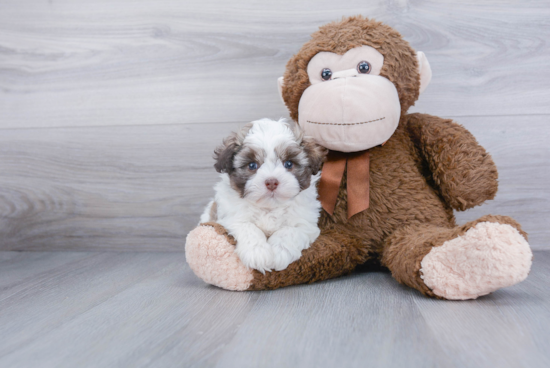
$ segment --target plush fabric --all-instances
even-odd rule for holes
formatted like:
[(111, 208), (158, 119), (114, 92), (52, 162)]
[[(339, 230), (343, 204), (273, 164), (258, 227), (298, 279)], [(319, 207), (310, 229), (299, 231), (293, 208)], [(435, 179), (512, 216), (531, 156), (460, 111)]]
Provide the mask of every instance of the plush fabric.
[[(344, 78), (317, 85), (313, 88), (309, 88), (305, 91), (299, 106), (299, 123), (306, 135), (311, 136), (321, 145), (329, 149), (345, 152), (354, 152), (368, 149), (381, 144), (391, 137), (397, 127), (400, 117), (400, 102), (394, 86), (385, 78), (378, 76), (371, 76), (367, 78)], [(341, 104), (342, 99), (349, 102), (345, 104)]]
[(362, 46), (349, 50), (344, 55), (332, 52), (322, 52), (318, 53), (308, 62), (307, 69), (309, 79), (311, 84), (320, 83), (324, 83), (319, 71), (325, 68), (330, 68), (333, 72), (332, 79), (337, 79), (338, 77), (358, 75), (357, 64), (357, 60), (368, 60), (370, 66), (369, 75), (379, 75), (384, 62), (384, 56), (374, 48), (370, 46)]
[(432, 77), (432, 73), (430, 65), (427, 58), (423, 52), (419, 51), (417, 54), (417, 59), (419, 67), (420, 75), (420, 85), (419, 92), (422, 93), (427, 87), (430, 82)]
[(307, 72), (307, 65), (312, 58), (320, 52), (330, 52), (342, 55), (354, 48), (364, 46), (371, 46), (384, 56), (384, 65), (379, 73), (394, 84), (398, 92), (401, 105), (401, 114), (405, 114), (408, 109), (418, 99), (420, 83), (417, 58), (415, 52), (396, 30), (380, 22), (359, 16), (346, 18), (342, 21), (330, 23), (321, 27), (317, 32), (313, 33), (310, 40), (304, 44), (298, 53), (292, 57), (287, 64), (284, 79), (283, 98), (289, 110), (292, 119), (298, 121), (298, 108), (302, 94), (311, 84)]
[[(319, 52), (330, 52), (342, 55), (355, 47), (370, 46), (384, 56), (384, 64), (378, 73), (394, 85), (399, 97), (401, 111), (398, 126), (386, 143), (369, 149), (370, 170), (369, 179), (369, 208), (348, 218), (347, 172), (342, 179), (332, 215), (323, 210), (319, 222), (321, 234), (311, 247), (302, 252), (302, 257), (284, 270), (262, 274), (254, 270), (229, 269), (250, 282), (249, 290), (262, 290), (318, 281), (347, 274), (360, 265), (374, 265), (387, 267), (398, 282), (416, 289), (429, 297), (453, 299), (471, 299), (523, 280), (529, 272), (532, 255), (525, 233), (517, 222), (509, 217), (488, 215), (458, 227), (452, 210), (466, 210), (494, 198), (498, 188), (498, 173), (492, 158), (465, 128), (451, 120), (425, 114), (407, 114), (407, 110), (416, 100), (431, 78), (431, 72), (425, 55), (415, 52), (397, 31), (383, 24), (359, 16), (322, 26), (288, 63), (283, 80), (279, 80), (280, 91), (293, 119), (299, 121), (299, 101), (311, 83), (307, 73), (308, 62)], [(224, 238), (219, 236), (211, 246), (206, 239), (198, 248), (198, 259), (207, 259), (210, 247), (221, 247)], [(210, 276), (207, 282), (219, 284), (229, 276), (200, 270)], [(229, 250), (230, 238), (226, 236), (223, 248)]]
[(235, 246), (235, 242), (227, 233), (223, 227), (215, 223), (205, 223), (196, 228), (188, 234), (185, 248), (186, 260), (195, 274), (206, 282), (219, 287), (230, 290), (245, 290), (249, 288), (253, 279), (252, 274), (242, 263), (234, 252)]
[(524, 280), (528, 275), (532, 261), (532, 255), (527, 242), (514, 227), (506, 224), (482, 222), (468, 230), (465, 234), (444, 242), (441, 246), (432, 248), (428, 254), (422, 259), (420, 272), (422, 280), (432, 290), (435, 295), (448, 299), (462, 300), (467, 299), (474, 299), (503, 287), (513, 285)]

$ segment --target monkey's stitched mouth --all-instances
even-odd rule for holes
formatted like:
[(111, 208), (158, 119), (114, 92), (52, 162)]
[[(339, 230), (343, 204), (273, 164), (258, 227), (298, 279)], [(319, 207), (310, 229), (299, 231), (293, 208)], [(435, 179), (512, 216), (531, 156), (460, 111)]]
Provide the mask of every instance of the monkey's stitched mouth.
[(342, 125), (348, 126), (365, 124), (383, 120), (386, 118), (384, 117), (382, 117), (380, 118), (368, 121), (355, 123), (330, 123), (314, 122), (307, 120), (307, 123), (321, 125), (335, 125), (344, 126)]

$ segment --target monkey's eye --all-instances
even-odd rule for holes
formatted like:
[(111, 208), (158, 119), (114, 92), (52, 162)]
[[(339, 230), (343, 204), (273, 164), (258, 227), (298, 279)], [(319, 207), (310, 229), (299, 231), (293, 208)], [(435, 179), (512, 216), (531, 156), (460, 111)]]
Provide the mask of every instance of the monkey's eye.
[(249, 170), (254, 171), (258, 169), (258, 164), (255, 162), (250, 162), (248, 166)]
[(371, 69), (371, 64), (366, 61), (362, 61), (357, 65), (357, 69), (359, 73), (366, 74), (370, 73)]
[(291, 169), (293, 167), (293, 163), (290, 161), (288, 160), (284, 162), (284, 167), (287, 169)]
[(324, 68), (321, 72), (321, 78), (326, 81), (331, 79), (332, 73), (331, 69), (327, 68)]

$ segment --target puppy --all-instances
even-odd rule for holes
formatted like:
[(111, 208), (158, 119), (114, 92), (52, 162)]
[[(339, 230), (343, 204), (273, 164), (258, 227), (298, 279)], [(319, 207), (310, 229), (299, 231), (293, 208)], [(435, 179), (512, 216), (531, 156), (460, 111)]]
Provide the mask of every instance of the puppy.
[(277, 121), (262, 119), (248, 124), (239, 132), (231, 134), (215, 151), (216, 170), (221, 173), (221, 180), (215, 187), (215, 197), (207, 206), (200, 220), (202, 222), (214, 221), (224, 226), (237, 241), (236, 252), (245, 266), (262, 272), (274, 270), (283, 270), (291, 263), (299, 259), (303, 249), (307, 249), (320, 233), (317, 224), (321, 206), (317, 198), (316, 183), (320, 176), (319, 172), (328, 150), (316, 144), (311, 138), (303, 137), (299, 127), (293, 127), (284, 119)]

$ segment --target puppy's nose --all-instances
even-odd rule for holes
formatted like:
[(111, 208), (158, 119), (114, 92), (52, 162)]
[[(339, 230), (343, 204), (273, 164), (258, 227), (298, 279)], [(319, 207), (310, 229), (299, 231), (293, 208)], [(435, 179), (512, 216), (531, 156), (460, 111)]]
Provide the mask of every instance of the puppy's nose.
[(277, 179), (273, 178), (270, 178), (265, 181), (266, 188), (267, 187), (270, 191), (274, 191), (277, 187), (279, 183)]

